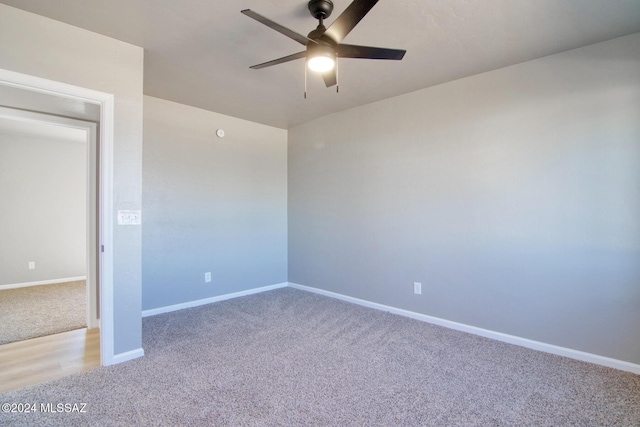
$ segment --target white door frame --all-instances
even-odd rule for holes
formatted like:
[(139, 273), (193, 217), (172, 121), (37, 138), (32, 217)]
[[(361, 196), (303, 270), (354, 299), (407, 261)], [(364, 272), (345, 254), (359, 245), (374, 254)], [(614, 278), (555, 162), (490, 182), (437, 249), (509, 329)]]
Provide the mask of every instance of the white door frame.
[(99, 157), (100, 163), (98, 181), (98, 190), (99, 204), (97, 237), (101, 250), (98, 259), (98, 269), (100, 288), (99, 292), (100, 302), (100, 344), (101, 364), (105, 366), (114, 364), (114, 338), (113, 275), (113, 159), (114, 95), (7, 70), (0, 69), (0, 84), (82, 101), (100, 106), (99, 147)]
[(86, 167), (86, 186), (85, 193), (86, 219), (85, 236), (86, 258), (85, 265), (86, 287), (86, 312), (88, 328), (95, 328), (99, 327), (97, 299), (97, 236), (97, 213), (96, 208), (97, 194), (97, 134), (97, 123), (29, 111), (0, 106), (0, 117), (21, 122), (41, 124), (77, 129), (85, 133), (86, 153), (85, 163)]

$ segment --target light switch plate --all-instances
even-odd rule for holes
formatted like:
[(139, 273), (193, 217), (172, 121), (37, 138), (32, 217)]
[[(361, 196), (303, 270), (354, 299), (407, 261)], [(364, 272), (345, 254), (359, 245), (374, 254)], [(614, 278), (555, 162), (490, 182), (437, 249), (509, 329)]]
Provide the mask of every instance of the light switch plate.
[(117, 221), (118, 225), (141, 225), (141, 210), (118, 210), (117, 215)]

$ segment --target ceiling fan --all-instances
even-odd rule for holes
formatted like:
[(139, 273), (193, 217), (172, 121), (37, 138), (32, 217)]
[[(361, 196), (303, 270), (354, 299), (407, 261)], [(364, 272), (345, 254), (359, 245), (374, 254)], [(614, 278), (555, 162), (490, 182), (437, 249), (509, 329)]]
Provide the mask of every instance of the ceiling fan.
[(354, 0), (344, 11), (327, 29), (324, 25), (324, 20), (330, 16), (333, 10), (333, 3), (329, 0), (310, 0), (307, 5), (312, 16), (320, 21), (317, 28), (305, 36), (287, 28), (249, 9), (240, 12), (294, 40), (307, 47), (305, 51), (300, 52), (250, 67), (254, 69), (259, 69), (306, 57), (307, 66), (313, 71), (321, 73), (327, 88), (338, 84), (338, 77), (336, 64), (338, 58), (352, 58), (394, 60), (401, 60), (406, 52), (406, 50), (393, 49), (345, 44), (340, 43), (360, 21), (374, 6), (379, 0)]

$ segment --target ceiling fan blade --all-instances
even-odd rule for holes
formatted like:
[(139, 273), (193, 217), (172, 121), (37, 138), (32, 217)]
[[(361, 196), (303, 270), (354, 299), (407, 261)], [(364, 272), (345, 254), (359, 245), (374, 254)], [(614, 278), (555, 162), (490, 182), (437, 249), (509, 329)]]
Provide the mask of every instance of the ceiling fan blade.
[(259, 69), (279, 64), (306, 57), (306, 51), (302, 51), (294, 54), (270, 61), (249, 67), (252, 69)]
[(249, 9), (240, 11), (245, 15), (263, 24), (296, 41), (305, 46), (310, 43), (317, 43), (317, 42), (307, 37), (285, 27)]
[(324, 34), (336, 43), (340, 43), (346, 36), (370, 10), (379, 0), (354, 0), (334, 22), (327, 29)]
[(334, 69), (326, 72), (322, 74), (326, 87), (330, 87), (336, 85), (337, 83), (337, 77), (335, 67)]
[(353, 58), (374, 59), (397, 60), (401, 60), (404, 56), (407, 50), (392, 49), (375, 47), (341, 44), (335, 48), (339, 58)]

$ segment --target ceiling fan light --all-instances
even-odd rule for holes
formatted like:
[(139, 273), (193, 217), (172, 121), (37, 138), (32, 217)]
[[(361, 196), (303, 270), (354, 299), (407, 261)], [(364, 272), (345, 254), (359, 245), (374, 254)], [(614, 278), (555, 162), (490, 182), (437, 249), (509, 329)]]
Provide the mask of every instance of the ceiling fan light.
[(329, 56), (319, 55), (321, 56), (316, 56), (308, 59), (307, 63), (310, 70), (317, 72), (322, 73), (332, 70), (335, 66), (335, 60)]

